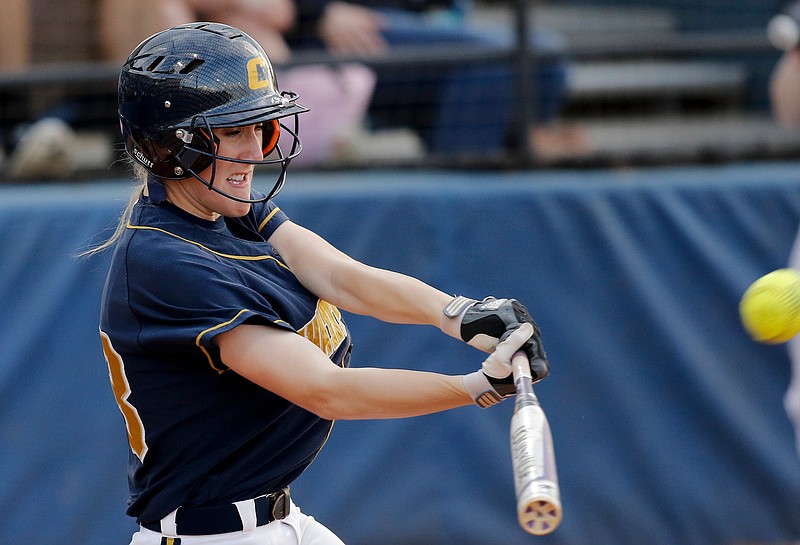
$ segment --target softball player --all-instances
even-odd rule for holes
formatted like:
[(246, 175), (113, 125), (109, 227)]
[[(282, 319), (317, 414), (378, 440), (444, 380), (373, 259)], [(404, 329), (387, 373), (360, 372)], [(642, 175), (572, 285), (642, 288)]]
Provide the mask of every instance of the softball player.
[[(102, 300), (100, 332), (114, 393), (125, 422), (130, 444), (128, 513), (141, 525), (130, 542), (135, 545), (180, 544), (341, 544), (334, 534), (294, 505), (288, 486), (311, 463), (326, 441), (334, 420), (411, 417), (475, 403), (485, 408), (514, 393), (509, 359), (520, 347), (546, 363), (533, 371), (538, 380), (549, 373), (537, 328), (523, 306), (514, 300), (453, 298), (413, 278), (367, 266), (341, 253), (317, 235), (290, 221), (271, 199), (284, 183), (288, 162), (301, 151), (296, 116), (306, 111), (293, 92), (279, 92), (270, 62), (260, 46), (240, 30), (220, 24), (196, 23), (172, 28), (148, 38), (134, 50), (122, 68), (119, 83), (119, 110), (124, 144), (141, 179), (113, 237), (97, 249), (115, 248)], [(490, 353), (478, 371), (462, 376), (380, 368), (349, 368), (350, 335), (338, 308), (391, 322), (433, 325)], [(280, 174), (267, 195), (251, 189), (254, 165), (276, 165)]]
[[(775, 120), (786, 127), (794, 129), (800, 126), (800, 50), (792, 43), (781, 55), (771, 74), (769, 87), (771, 104)], [(787, 344), (791, 363), (791, 373), (790, 382), (784, 398), (784, 405), (795, 432), (796, 451), (800, 455), (800, 337), (794, 337)], [(798, 230), (789, 255), (788, 266), (800, 272), (800, 230)], [(780, 17), (800, 14), (800, 1), (795, 1), (787, 4), (783, 13), (777, 15), (772, 21), (781, 21)], [(786, 36), (781, 32), (774, 38), (779, 39), (793, 36), (791, 32)], [(783, 23), (778, 23), (777, 29), (784, 27)], [(774, 45), (779, 46), (784, 45), (774, 41)], [(787, 20), (792, 24), (793, 17)], [(796, 19), (793, 26), (798, 27)]]

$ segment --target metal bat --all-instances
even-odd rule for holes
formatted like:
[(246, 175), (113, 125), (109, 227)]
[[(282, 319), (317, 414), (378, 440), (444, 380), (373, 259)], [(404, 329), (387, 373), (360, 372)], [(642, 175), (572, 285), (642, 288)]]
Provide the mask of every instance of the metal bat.
[(513, 374), (516, 390), (515, 404), (510, 427), (510, 437), (512, 464), (514, 476), (518, 519), (521, 527), (530, 534), (539, 535), (549, 534), (557, 528), (562, 518), (562, 510), (552, 437), (548, 421), (533, 390), (529, 361), (524, 351), (518, 351), (512, 359)]

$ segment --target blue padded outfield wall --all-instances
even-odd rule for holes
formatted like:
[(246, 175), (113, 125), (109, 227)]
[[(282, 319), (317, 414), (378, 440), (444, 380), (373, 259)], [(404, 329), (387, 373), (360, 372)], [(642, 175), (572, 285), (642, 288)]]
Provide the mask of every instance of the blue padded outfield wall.
[[(470, 407), (412, 420), (337, 423), (327, 447), (292, 489), (297, 502), (352, 545), (511, 545), (531, 543), (574, 545), (720, 545), (800, 539), (800, 461), (781, 401), (790, 376), (786, 347), (758, 345), (743, 332), (736, 313), (740, 296), (754, 278), (785, 265), (800, 219), (800, 163), (585, 172), (467, 173), (414, 171), (292, 174), (278, 202), (291, 217), (367, 263), (413, 274), (453, 294), (515, 296), (526, 303), (541, 326), (553, 374), (537, 388), (554, 433), (565, 515), (560, 529), (546, 537), (528, 536), (516, 525), (508, 437), (511, 402), (488, 410)], [(125, 517), (127, 448), (123, 421), (112, 397), (97, 331), (98, 306), (108, 258), (76, 259), (74, 254), (110, 232), (131, 188), (125, 179), (105, 182), (0, 187), (0, 544), (81, 545), (127, 544), (135, 525)], [(362, 317), (347, 316), (355, 341), (354, 364), (417, 368), (462, 373), (477, 368), (483, 355), (429, 327), (384, 325)]]

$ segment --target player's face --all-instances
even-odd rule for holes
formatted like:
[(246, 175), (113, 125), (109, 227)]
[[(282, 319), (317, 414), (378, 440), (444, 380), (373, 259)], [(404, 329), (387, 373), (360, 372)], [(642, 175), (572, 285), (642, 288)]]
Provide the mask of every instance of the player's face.
[[(168, 194), (169, 199), (178, 206), (199, 217), (213, 220), (220, 216), (233, 217), (241, 217), (249, 212), (250, 204), (238, 202), (210, 189), (194, 177), (168, 184), (172, 189)], [(219, 140), (216, 155), (252, 161), (259, 161), (263, 159), (262, 150), (262, 126), (259, 124), (240, 127), (220, 128), (214, 130), (214, 136)], [(249, 199), (254, 169), (254, 165), (227, 161), (217, 158), (213, 182), (213, 186), (220, 191), (238, 198)], [(205, 180), (211, 181), (212, 167), (209, 167), (199, 174)]]

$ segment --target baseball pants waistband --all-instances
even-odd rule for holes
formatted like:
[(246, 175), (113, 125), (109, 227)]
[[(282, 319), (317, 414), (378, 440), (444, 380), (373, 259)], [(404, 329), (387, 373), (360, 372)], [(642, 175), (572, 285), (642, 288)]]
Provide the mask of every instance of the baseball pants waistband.
[(143, 527), (166, 536), (219, 534), (240, 531), (248, 531), (276, 520), (284, 519), (290, 512), (290, 495), (289, 486), (280, 491), (250, 499), (219, 506), (191, 508), (180, 507), (159, 521), (139, 522)]

